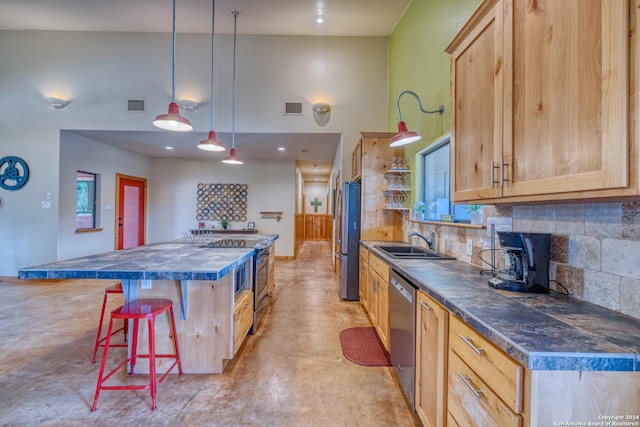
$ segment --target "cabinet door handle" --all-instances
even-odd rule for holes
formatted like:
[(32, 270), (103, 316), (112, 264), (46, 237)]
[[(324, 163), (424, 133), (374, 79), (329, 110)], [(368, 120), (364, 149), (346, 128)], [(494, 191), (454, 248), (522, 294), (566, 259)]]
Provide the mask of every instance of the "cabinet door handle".
[(419, 303), (425, 310), (430, 311), (432, 310), (432, 308), (428, 306), (424, 303), (420, 301), (419, 302)]
[(505, 166), (509, 166), (509, 164), (504, 162), (504, 160), (505, 159), (501, 158), (500, 163), (500, 185), (503, 186), (504, 186), (504, 182), (508, 182), (509, 180), (504, 178), (504, 172)]
[(477, 347), (474, 345), (473, 344), (470, 338), (467, 338), (465, 337), (461, 334), (459, 334), (459, 337), (470, 347), (479, 355), (483, 355), (485, 349)]
[[(503, 167), (505, 165), (502, 158), (501, 161), (500, 166), (496, 165), (495, 161), (491, 161), (490, 176), (491, 184), (491, 188), (494, 188), (496, 183), (501, 185), (502, 187), (504, 182)], [(495, 169), (497, 169), (500, 168), (500, 180), (496, 182), (495, 175)]]
[(477, 398), (481, 398), (483, 391), (474, 387), (469, 378), (465, 376), (460, 372), (458, 372), (458, 376), (464, 383), (472, 392), (476, 397)]
[(495, 162), (493, 161), (491, 161), (490, 174), (491, 188), (494, 188), (495, 186), (495, 166)]

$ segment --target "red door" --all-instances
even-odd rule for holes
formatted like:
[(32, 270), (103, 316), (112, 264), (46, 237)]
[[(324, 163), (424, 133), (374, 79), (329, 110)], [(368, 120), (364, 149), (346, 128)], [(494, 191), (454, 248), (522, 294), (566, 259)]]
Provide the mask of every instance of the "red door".
[(127, 176), (117, 174), (116, 180), (117, 184), (117, 239), (116, 250), (125, 249), (146, 244), (145, 243), (146, 179)]

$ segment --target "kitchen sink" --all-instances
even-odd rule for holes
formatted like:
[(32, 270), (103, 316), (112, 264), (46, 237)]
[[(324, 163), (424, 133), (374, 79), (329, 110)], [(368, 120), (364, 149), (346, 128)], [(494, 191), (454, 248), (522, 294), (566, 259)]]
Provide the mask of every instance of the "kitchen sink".
[(419, 246), (401, 245), (396, 246), (374, 246), (378, 249), (384, 252), (388, 255), (394, 258), (405, 259), (417, 259), (440, 260), (454, 260), (455, 258), (450, 256), (438, 253), (428, 249)]

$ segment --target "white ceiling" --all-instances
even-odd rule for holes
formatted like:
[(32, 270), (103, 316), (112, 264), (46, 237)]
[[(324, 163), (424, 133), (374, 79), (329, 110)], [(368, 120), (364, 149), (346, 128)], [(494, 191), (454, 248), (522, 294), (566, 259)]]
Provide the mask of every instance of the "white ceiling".
[[(335, 36), (389, 36), (412, 0), (215, 0), (215, 33), (233, 34), (233, 11), (238, 11), (243, 19), (237, 29), (238, 34)], [(172, 0), (0, 0), (0, 30), (46, 30), (132, 32), (172, 32)], [(239, 153), (251, 153), (251, 157), (245, 157), (245, 161), (279, 158), (298, 160), (304, 179), (328, 178), (341, 135), (335, 133), (292, 134), (288, 133), (256, 134), (236, 133), (236, 147)], [(135, 132), (86, 130), (74, 133), (151, 157), (216, 158), (223, 155), (196, 150), (194, 143), (206, 137), (204, 133), (177, 134), (158, 131)], [(212, 0), (176, 0), (176, 25), (178, 33), (210, 33)], [(326, 16), (326, 23), (320, 26), (313, 21), (316, 15)], [(227, 146), (231, 136), (219, 132), (218, 137)], [(276, 146), (284, 146), (288, 151), (276, 152)], [(164, 148), (172, 144), (177, 148), (171, 152)], [(190, 143), (177, 144), (183, 140)]]
[[(242, 24), (238, 23), (238, 34), (316, 35), (321, 36), (389, 36), (412, 0), (216, 0), (216, 33), (233, 33), (233, 11), (238, 11), (242, 17)], [(0, 29), (15, 30), (61, 30), (84, 31), (154, 32), (170, 32), (172, 27), (172, 0), (0, 0)], [(210, 33), (212, 0), (176, 0), (177, 31), (185, 33)], [(326, 23), (320, 26), (314, 22), (314, 17), (319, 14), (326, 17)]]

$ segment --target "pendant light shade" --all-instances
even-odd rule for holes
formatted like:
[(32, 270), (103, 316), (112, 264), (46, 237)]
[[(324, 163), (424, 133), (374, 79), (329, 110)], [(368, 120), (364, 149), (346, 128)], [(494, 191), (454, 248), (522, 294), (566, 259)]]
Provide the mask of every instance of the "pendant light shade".
[(213, 130), (214, 126), (214, 70), (215, 24), (215, 0), (212, 0), (212, 13), (211, 36), (211, 130), (209, 131), (208, 138), (199, 142), (197, 146), (200, 150), (219, 152), (227, 150), (219, 140), (218, 142), (215, 131)]
[(153, 122), (153, 125), (164, 130), (180, 132), (187, 132), (193, 130), (190, 121), (179, 115), (179, 105), (175, 102), (171, 102), (168, 109), (168, 113), (164, 114), (158, 115)]
[(170, 131), (183, 132), (193, 131), (193, 128), (189, 120), (179, 115), (179, 108), (175, 96), (175, 84), (176, 32), (176, 0), (173, 0), (173, 8), (172, 59), (172, 100), (169, 106), (167, 114), (158, 115), (153, 122), (153, 125), (161, 129)]
[(244, 163), (242, 159), (241, 158), (237, 156), (236, 150), (235, 148), (231, 148), (230, 153), (230, 155), (225, 157), (222, 161), (223, 163), (230, 164), (238, 165)]
[(409, 131), (404, 121), (400, 121), (398, 124), (398, 133), (392, 138), (390, 142), (390, 146), (399, 146), (408, 144), (420, 140), (421, 136), (418, 132), (414, 131)]
[(217, 139), (215, 131), (211, 130), (208, 134), (208, 139), (202, 140), (198, 143), (197, 148), (207, 151), (218, 152), (225, 151), (226, 149), (224, 145), (219, 141)]
[(223, 163), (232, 164), (236, 165), (245, 163), (239, 156), (238, 158), (235, 147), (235, 98), (236, 64), (236, 52), (237, 30), (237, 16), (240, 12), (234, 11), (232, 13), (234, 16), (234, 27), (233, 50), (233, 68), (232, 79), (233, 83), (232, 100), (232, 147), (230, 151), (230, 155), (225, 157), (222, 161)]
[(412, 143), (421, 139), (421, 135), (415, 131), (409, 131), (406, 124), (402, 119), (400, 108), (400, 98), (405, 94), (409, 94), (416, 98), (419, 108), (422, 113), (429, 114), (438, 113), (442, 116), (444, 112), (444, 106), (441, 105), (438, 110), (428, 111), (423, 109), (420, 99), (416, 93), (407, 90), (399, 94), (396, 105), (398, 117), (399, 117), (398, 132), (390, 141), (390, 146), (393, 147), (400, 146)]

